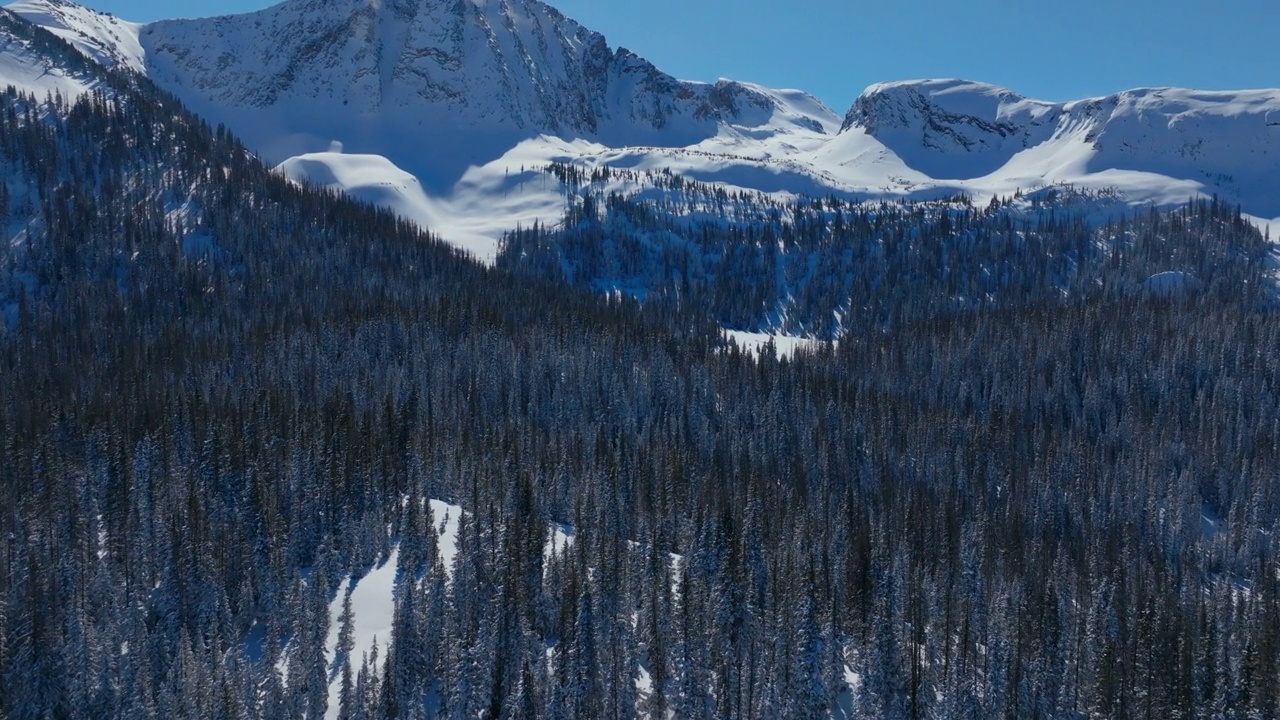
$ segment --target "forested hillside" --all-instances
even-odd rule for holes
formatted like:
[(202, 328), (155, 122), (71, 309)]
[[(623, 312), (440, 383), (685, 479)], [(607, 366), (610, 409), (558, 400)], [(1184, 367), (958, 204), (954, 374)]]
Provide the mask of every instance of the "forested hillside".
[(850, 202), (831, 197), (781, 201), (772, 196), (692, 182), (672, 173), (592, 170), (554, 164), (543, 171), (560, 184), (568, 212), (562, 224), (519, 229), (505, 236), (497, 263), (522, 273), (699, 309), (730, 329), (772, 331), (828, 340), (934, 316), (1091, 295), (1130, 296), (1151, 289), (1153, 276), (1178, 277), (1214, 295), (1253, 296), (1260, 304), (1273, 302), (1275, 287), (1262, 275), (1272, 247), (1235, 212), (1215, 200), (1196, 203), (1176, 212), (1134, 211), (1110, 194), (1057, 187), (1000, 199), (978, 208), (966, 196), (921, 203)]
[[(511, 268), (484, 269), (394, 216), (273, 176), (224, 131), (211, 129), (138, 77), (102, 73), (98, 90), (73, 102), (9, 92), (0, 97), (0, 308), (0, 716), (7, 718), (707, 718), (1274, 717), (1280, 710), (1280, 609), (1275, 538), (1279, 531), (1280, 321), (1268, 307), (1267, 245), (1233, 210), (1208, 201), (1118, 224), (1111, 247), (1065, 220), (999, 265), (1036, 274), (1037, 284), (999, 281), (981, 302), (956, 302), (951, 282), (926, 241), (1000, 245), (1013, 237), (975, 209), (945, 216), (893, 208), (842, 217), (855, 228), (883, 216), (889, 234), (805, 235), (794, 220), (709, 238), (724, 255), (759, 252), (766, 232), (791, 232), (797, 245), (850, 242), (848, 253), (881, 253), (880, 287), (909, 276), (923, 288), (918, 307), (892, 294), (836, 346), (783, 359), (725, 348), (718, 325), (731, 303), (667, 302), (661, 285), (646, 304)], [(396, 553), (393, 641), (356, 658), (345, 616), (335, 652), (325, 652), (335, 592)], [(446, 568), (430, 498), (462, 507), (453, 564)], [(1142, 283), (1163, 269), (1196, 275), (1168, 293)], [(571, 528), (573, 540), (549, 549), (551, 526)], [(916, 240), (893, 252), (882, 250), (898, 231)], [(811, 220), (826, 229), (838, 217), (829, 207)]]

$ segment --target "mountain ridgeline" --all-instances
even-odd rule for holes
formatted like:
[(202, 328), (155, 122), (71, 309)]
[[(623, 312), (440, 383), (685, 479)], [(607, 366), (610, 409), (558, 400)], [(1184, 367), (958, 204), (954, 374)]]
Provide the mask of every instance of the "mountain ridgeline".
[[(1069, 102), (1046, 102), (988, 84), (956, 78), (876, 83), (859, 94), (843, 115), (803, 91), (773, 89), (731, 79), (710, 83), (679, 80), (537, 0), (290, 0), (246, 15), (133, 24), (62, 0), (18, 0), (7, 7), (59, 35), (99, 62), (144, 74), (210, 122), (224, 124), (269, 164), (308, 168), (294, 178), (345, 190), (403, 185), (404, 173), (416, 179), (424, 192), (383, 198), (383, 203), (491, 261), (498, 240), (515, 226), (558, 222), (556, 198), (505, 203), (515, 169), (564, 162), (589, 169), (665, 169), (737, 190), (861, 200), (933, 200), (965, 194), (980, 201), (1067, 186), (1090, 192), (1114, 192), (1125, 204), (1171, 208), (1193, 197), (1217, 197), (1255, 219), (1280, 221), (1280, 90), (1203, 91), (1173, 88), (1140, 88)], [(339, 172), (355, 156), (377, 157), (357, 174)]]
[[(1280, 361), (1266, 240), (1229, 203), (1206, 201), (1085, 226), (1065, 198), (1009, 198), (1008, 206), (861, 204), (826, 198), (774, 204), (662, 175), (642, 179), (666, 200), (599, 192), (609, 177), (553, 167), (572, 211), (564, 227), (513, 232), (496, 267), (484, 267), (395, 215), (274, 174), (226, 129), (210, 127), (141, 75), (99, 68), (41, 30), (0, 12), (0, 36), (47, 75), (79, 82), (80, 94), (0, 92), (0, 630), (0, 716), (8, 718), (708, 718), (1275, 717), (1280, 711), (1280, 585), (1275, 544), (1280, 528)], [(756, 327), (778, 316), (784, 290), (798, 297), (788, 326), (841, 340), (785, 357), (745, 354), (722, 340), (718, 321)], [(359, 653), (352, 583), (396, 558), (386, 636)], [(429, 500), (460, 507), (453, 535)]]

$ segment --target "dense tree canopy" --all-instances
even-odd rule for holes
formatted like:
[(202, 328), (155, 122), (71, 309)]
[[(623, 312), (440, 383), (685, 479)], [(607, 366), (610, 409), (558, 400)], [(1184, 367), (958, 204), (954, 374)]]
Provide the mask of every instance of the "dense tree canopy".
[[(824, 200), (781, 210), (776, 220), (685, 227), (680, 252), (652, 242), (664, 213), (625, 197), (578, 207), (561, 235), (537, 228), (512, 236), (502, 268), (485, 269), (393, 216), (273, 176), (222, 130), (208, 128), (140, 79), (111, 75), (98, 92), (71, 103), (8, 92), (0, 100), (0, 223), (14, 239), (0, 257), (0, 715), (9, 718), (112, 717), (341, 718), (700, 717), (1274, 717), (1280, 710), (1280, 604), (1274, 539), (1280, 530), (1280, 372), (1264, 240), (1231, 209), (1208, 200), (1091, 229), (1070, 216), (1018, 225), (1009, 216), (956, 205), (861, 208)], [(721, 342), (717, 322), (765, 323), (778, 299), (774, 277), (816, 265), (788, 326), (834, 337), (827, 313), (844, 308), (838, 342), (788, 358), (747, 355)], [(354, 658), (349, 608), (338, 616), (338, 650), (325, 653), (335, 592), (394, 552), (398, 555), (393, 642)], [(464, 508), (453, 565), (445, 567), (428, 498), (446, 499)], [(640, 276), (652, 290), (647, 303), (596, 293), (576, 281)], [(1167, 269), (1196, 275), (1200, 287), (1170, 294), (1142, 290), (1143, 278)], [(640, 254), (622, 274), (601, 271), (601, 253)], [(574, 541), (547, 551), (551, 524), (572, 529)], [(632, 212), (625, 234), (609, 218)]]

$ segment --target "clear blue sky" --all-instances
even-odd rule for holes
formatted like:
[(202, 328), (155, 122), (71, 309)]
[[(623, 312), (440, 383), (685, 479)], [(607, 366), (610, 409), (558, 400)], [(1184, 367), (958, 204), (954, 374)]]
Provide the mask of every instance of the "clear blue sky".
[[(999, 84), (1041, 99), (1066, 100), (1110, 93), (1134, 87), (1169, 85), (1208, 89), (1280, 87), (1280, 0), (1040, 0), (768, 0), (552, 0), (552, 4), (591, 29), (605, 33), (611, 45), (627, 47), (680, 78), (711, 81), (721, 77), (808, 90), (842, 113), (865, 86), (876, 81), (933, 77), (961, 77)], [(273, 0), (87, 0), (86, 4), (131, 20), (146, 21), (167, 17), (213, 15), (247, 11), (273, 4)]]

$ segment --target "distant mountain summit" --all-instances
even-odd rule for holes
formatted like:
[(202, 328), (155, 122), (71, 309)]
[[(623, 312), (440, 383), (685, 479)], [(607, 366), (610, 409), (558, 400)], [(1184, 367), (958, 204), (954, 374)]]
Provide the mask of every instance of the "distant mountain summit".
[(932, 177), (943, 179), (959, 179), (982, 176), (1000, 168), (1019, 152), (1052, 139), (1061, 110), (1053, 104), (1026, 98), (1005, 88), (962, 80), (926, 80), (921, 81), (886, 83), (871, 86), (855, 102), (845, 117), (842, 132), (862, 130), (896, 152), (914, 168)]
[(537, 0), (290, 0), (262, 11), (229, 17), (134, 24), (61, 0), (20, 0), (8, 9), (59, 34), (96, 62), (141, 71), (211, 122), (226, 124), (260, 155), (292, 177), (340, 188), (396, 209), (484, 257), (492, 257), (497, 236), (519, 224), (558, 222), (564, 211), (561, 193), (535, 182), (529, 171), (555, 161), (625, 169), (666, 170), (700, 181), (773, 193), (924, 199), (966, 193), (981, 199), (1061, 185), (1112, 192), (1129, 203), (1171, 204), (1214, 193), (1262, 220), (1280, 217), (1280, 90), (1205, 92), (1167, 88), (1132, 91), (1062, 104), (1031, 99), (1004, 88), (962, 80), (922, 80), (871, 85), (842, 118), (807, 93), (723, 80), (712, 84), (679, 80)]
[[(1027, 98), (1004, 88), (961, 80), (924, 80), (873, 85), (860, 96), (846, 116), (841, 132), (863, 132), (894, 152), (912, 168), (935, 179), (973, 180), (994, 174), (1026, 177), (1043, 182), (1086, 179), (1090, 175), (1130, 172), (1152, 174), (1197, 182), (1244, 202), (1255, 211), (1269, 217), (1280, 214), (1280, 199), (1272, 188), (1280, 175), (1280, 130), (1270, 120), (1280, 115), (1280, 91), (1202, 92), (1172, 88), (1138, 89), (1105, 97), (1065, 103), (1053, 103)], [(1125, 178), (1115, 177), (1117, 186), (1124, 188)]]
[(205, 111), (273, 111), (289, 127), (343, 131), (345, 136), (423, 129), (522, 136), (545, 134), (589, 137), (622, 144), (642, 142), (686, 144), (714, 134), (719, 122), (731, 122), (746, 113), (766, 113), (774, 106), (768, 94), (732, 82), (710, 85), (677, 81), (630, 51), (610, 49), (602, 35), (590, 31), (537, 0), (292, 0), (250, 15), (197, 20), (165, 21), (146, 26), (140, 34), (149, 75), (202, 104)]

